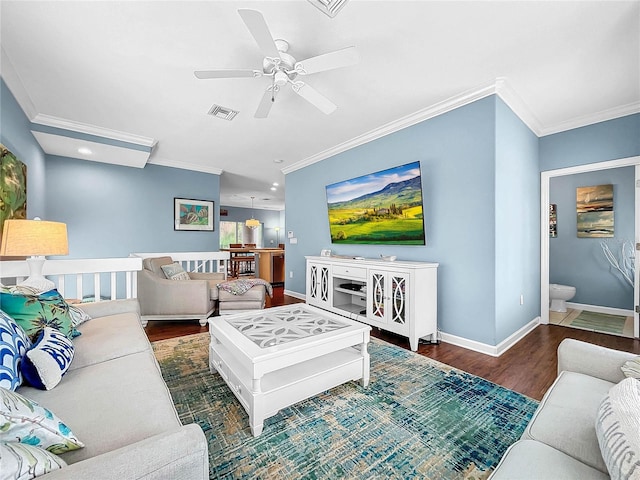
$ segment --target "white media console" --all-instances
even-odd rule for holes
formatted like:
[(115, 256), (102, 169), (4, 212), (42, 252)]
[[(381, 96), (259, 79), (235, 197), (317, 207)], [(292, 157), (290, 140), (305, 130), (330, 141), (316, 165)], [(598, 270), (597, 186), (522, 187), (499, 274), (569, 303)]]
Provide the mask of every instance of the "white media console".
[(335, 313), (409, 338), (411, 350), (416, 351), (420, 338), (428, 336), (435, 340), (437, 336), (437, 273), (438, 263), (403, 261), (392, 262), (379, 259), (359, 259), (335, 257), (306, 256), (306, 303)]

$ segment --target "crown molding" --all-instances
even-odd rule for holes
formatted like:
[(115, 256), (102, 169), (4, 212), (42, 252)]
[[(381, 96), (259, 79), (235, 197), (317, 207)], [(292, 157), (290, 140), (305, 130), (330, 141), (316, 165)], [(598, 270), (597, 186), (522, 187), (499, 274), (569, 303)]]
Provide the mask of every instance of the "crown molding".
[(153, 156), (147, 163), (162, 166), (176, 168), (218, 175), (220, 175), (223, 173), (223, 169), (191, 163), (185, 162), (181, 162), (167, 159), (162, 157)]
[(540, 121), (513, 88), (507, 77), (497, 77), (495, 84), (495, 93), (527, 126), (536, 136), (540, 137), (543, 129)]
[(24, 87), (23, 83), (4, 49), (0, 45), (0, 74), (28, 118), (31, 118), (37, 114), (37, 111), (34, 103)]
[(609, 109), (592, 114), (582, 116), (547, 127), (542, 128), (541, 132), (538, 136), (545, 136), (602, 122), (634, 114), (640, 113), (640, 102), (634, 102), (629, 104)]
[(445, 100), (372, 130), (361, 135), (304, 159), (286, 167), (281, 170), (284, 174), (287, 174), (343, 152), (424, 121), (443, 114), (491, 95), (496, 93), (496, 89), (495, 82), (463, 93)]
[(39, 113), (31, 119), (32, 123), (95, 136), (143, 146), (151, 148), (157, 143), (155, 139), (110, 129), (82, 123), (45, 114)]

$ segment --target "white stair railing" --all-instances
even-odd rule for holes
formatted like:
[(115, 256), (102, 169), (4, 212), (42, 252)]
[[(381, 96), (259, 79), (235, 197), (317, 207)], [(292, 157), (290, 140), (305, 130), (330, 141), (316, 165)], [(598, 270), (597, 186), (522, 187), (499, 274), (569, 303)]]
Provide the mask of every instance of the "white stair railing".
[(228, 263), (230, 256), (229, 252), (212, 251), (210, 252), (161, 252), (133, 253), (129, 254), (133, 257), (137, 257), (142, 259), (147, 258), (160, 257), (167, 256), (171, 257), (173, 261), (180, 263), (187, 272), (217, 272), (224, 273), (226, 279), (228, 268)]
[[(79, 300), (89, 299), (95, 301), (99, 301), (103, 299), (137, 298), (137, 271), (142, 270), (142, 258), (127, 257), (125, 258), (76, 259), (46, 259), (43, 268), (43, 275), (51, 280), (56, 284), (56, 288), (65, 299), (73, 298)], [(0, 281), (5, 285), (13, 285), (21, 282), (29, 276), (29, 267), (26, 261), (1, 261), (0, 266)]]

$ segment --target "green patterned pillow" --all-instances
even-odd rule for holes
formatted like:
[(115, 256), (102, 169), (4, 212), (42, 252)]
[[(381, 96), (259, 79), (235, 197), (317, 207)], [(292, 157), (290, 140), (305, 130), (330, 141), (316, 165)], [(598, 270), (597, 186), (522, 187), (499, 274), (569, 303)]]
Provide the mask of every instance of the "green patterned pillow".
[(39, 447), (16, 442), (0, 442), (0, 469), (3, 479), (13, 479), (28, 480), (48, 473), (61, 468), (67, 466), (66, 462), (56, 455)]
[(69, 306), (56, 289), (47, 292), (36, 294), (14, 293), (0, 292), (0, 301), (1, 309), (16, 321), (33, 341), (46, 326), (57, 329), (70, 338), (80, 335), (73, 326), (73, 319), (69, 310)]
[(55, 454), (59, 454), (84, 447), (84, 445), (63, 422), (63, 421), (50, 411), (37, 403), (17, 393), (0, 387), (0, 442), (18, 442), (41, 447)]

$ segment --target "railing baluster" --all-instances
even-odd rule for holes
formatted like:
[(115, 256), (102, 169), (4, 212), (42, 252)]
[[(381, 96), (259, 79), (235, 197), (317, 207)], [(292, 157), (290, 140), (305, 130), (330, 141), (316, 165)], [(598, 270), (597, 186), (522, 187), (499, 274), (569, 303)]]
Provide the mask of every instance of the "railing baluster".
[(64, 275), (60, 275), (59, 277), (58, 275), (58, 288), (57, 286), (58, 291), (63, 298), (65, 297), (65, 277)]
[(110, 277), (110, 285), (111, 297), (110, 295), (111, 300), (115, 300), (117, 297), (117, 279), (116, 277), (117, 273), (115, 272), (111, 272)]
[(98, 273), (94, 273), (94, 297), (96, 301), (100, 301), (101, 299), (101, 295), (100, 274)]
[(76, 295), (80, 301), (82, 301), (84, 297), (83, 284), (83, 275), (82, 273), (78, 273), (77, 275), (76, 273)]

